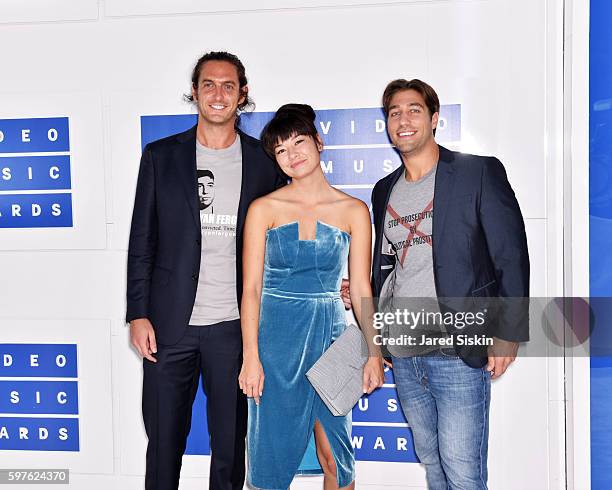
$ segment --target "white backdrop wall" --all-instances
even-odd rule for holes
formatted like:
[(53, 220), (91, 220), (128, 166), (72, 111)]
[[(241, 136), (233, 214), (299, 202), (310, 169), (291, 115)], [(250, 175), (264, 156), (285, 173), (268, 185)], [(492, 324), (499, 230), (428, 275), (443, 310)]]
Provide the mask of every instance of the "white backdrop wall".
[[(226, 50), (236, 53), (245, 64), (257, 110), (270, 111), (289, 101), (306, 102), (318, 109), (377, 107), (385, 84), (394, 77), (421, 78), (436, 88), (443, 104), (461, 104), (461, 142), (454, 147), (467, 152), (497, 155), (505, 164), (526, 221), (532, 268), (532, 295), (545, 297), (551, 290), (552, 263), (558, 263), (559, 244), (549, 243), (557, 225), (548, 212), (563, 195), (547, 195), (546, 190), (555, 162), (546, 149), (556, 136), (547, 119), (552, 102), (546, 88), (556, 73), (551, 61), (559, 55), (554, 39), (563, 28), (549, 0), (368, 1), (366, 6), (357, 0), (230, 0), (210, 8), (209, 1), (93, 0), (11, 1), (0, 4), (0, 45), (2, 49), (0, 119), (69, 117), (73, 224), (71, 228), (0, 229), (0, 343), (76, 343), (78, 347), (80, 448), (79, 452), (0, 451), (2, 467), (71, 467), (72, 488), (141, 488), (143, 484), (145, 439), (140, 416), (141, 366), (130, 345), (124, 323), (126, 250), (140, 150), (140, 115), (190, 113), (193, 109), (180, 98), (189, 88), (189, 74), (196, 59), (207, 50)], [(521, 358), (502, 379), (493, 383), (489, 461), (491, 489), (533, 489), (562, 488), (563, 416), (558, 363), (536, 358)], [(425, 488), (424, 471), (417, 464), (359, 462), (358, 488)], [(181, 488), (205, 488), (208, 460), (206, 456), (185, 456)], [(317, 488), (320, 479), (301, 479), (293, 488)]]

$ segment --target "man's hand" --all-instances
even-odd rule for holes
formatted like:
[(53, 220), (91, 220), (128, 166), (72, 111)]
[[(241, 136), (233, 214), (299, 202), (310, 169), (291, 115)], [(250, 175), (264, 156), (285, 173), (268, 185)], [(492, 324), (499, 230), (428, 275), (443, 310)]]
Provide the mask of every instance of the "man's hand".
[(364, 367), (363, 376), (363, 393), (371, 394), (375, 389), (381, 387), (384, 382), (384, 378), (383, 361), (381, 357), (369, 357), (369, 358)]
[(351, 309), (352, 305), (350, 297), (349, 280), (347, 279), (342, 279), (341, 287), (340, 291), (340, 295), (343, 302), (346, 310), (347, 310)]
[(506, 341), (495, 337), (493, 337), (493, 345), (488, 347), (488, 362), (486, 368), (486, 370), (492, 373), (492, 379), (498, 378), (504, 374), (508, 367), (516, 358), (519, 344), (515, 342)]
[(154, 363), (158, 361), (151, 355), (157, 353), (157, 348), (154, 329), (150, 321), (146, 318), (141, 318), (130, 321), (130, 333), (132, 345), (136, 348), (141, 357), (145, 358)]

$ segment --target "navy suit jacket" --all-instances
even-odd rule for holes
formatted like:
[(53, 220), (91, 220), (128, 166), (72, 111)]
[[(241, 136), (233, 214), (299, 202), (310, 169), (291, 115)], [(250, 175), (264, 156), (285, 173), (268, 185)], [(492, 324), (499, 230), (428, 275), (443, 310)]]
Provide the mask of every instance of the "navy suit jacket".
[[(528, 309), (529, 283), (530, 267), (524, 223), (520, 209), (501, 162), (493, 157), (484, 157), (454, 152), (440, 146), (439, 160), (436, 173), (434, 190), (432, 247), (434, 280), (438, 298), (462, 298), (474, 307), (486, 307), (485, 298), (510, 298), (486, 324), (483, 331), (471, 330), (470, 334), (484, 334), (510, 341), (520, 342), (529, 340)], [(376, 236), (373, 256), (372, 287), (374, 296), (379, 296), (384, 282), (395, 266), (395, 255), (382, 254), (385, 215), (393, 185), (405, 174), (402, 166), (378, 182), (373, 189), (372, 198), (373, 216)], [(486, 350), (455, 345), (456, 352), (472, 367), (482, 367), (486, 362)], [(444, 304), (439, 306), (444, 312)]]
[[(152, 322), (158, 343), (172, 345), (183, 337), (193, 310), (198, 282), (201, 258), (201, 230), (197, 184), (196, 151), (196, 126), (187, 131), (149, 143), (144, 149), (140, 165), (129, 241), (127, 275), (127, 322), (139, 318), (147, 318)], [(241, 137), (242, 159), (242, 183), (237, 218), (236, 251), (236, 281), (238, 306), (242, 296), (242, 234), (248, 207), (253, 200), (271, 192), (286, 182), (263, 150), (258, 140), (238, 131)]]

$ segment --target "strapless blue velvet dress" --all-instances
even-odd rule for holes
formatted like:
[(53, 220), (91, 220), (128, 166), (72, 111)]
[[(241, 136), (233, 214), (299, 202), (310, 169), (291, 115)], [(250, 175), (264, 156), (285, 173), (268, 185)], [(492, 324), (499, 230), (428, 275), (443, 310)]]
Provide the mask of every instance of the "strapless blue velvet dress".
[(344, 265), (349, 254), (350, 235), (336, 227), (317, 221), (315, 240), (299, 240), (299, 223), (293, 222), (268, 230), (267, 234), (259, 327), (259, 353), (265, 376), (263, 395), (258, 406), (249, 398), (248, 435), (248, 481), (254, 488), (286, 490), (299, 469), (317, 420), (322, 424), (331, 446), (337, 470), (338, 485), (343, 488), (354, 480), (354, 453), (351, 443), (351, 415), (336, 417), (328, 409), (312, 387), (305, 374), (346, 327), (345, 312), (339, 293)]

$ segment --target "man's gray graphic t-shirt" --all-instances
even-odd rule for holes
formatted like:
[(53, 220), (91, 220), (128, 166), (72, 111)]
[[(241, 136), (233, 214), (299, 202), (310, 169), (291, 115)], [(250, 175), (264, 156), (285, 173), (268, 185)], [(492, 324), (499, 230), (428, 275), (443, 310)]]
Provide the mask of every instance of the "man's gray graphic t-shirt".
[(239, 318), (236, 288), (236, 242), (237, 214), (240, 196), (242, 177), (242, 158), (240, 138), (237, 134), (235, 142), (229, 147), (217, 150), (207, 148), (196, 141), (196, 154), (199, 204), (202, 239), (201, 263), (195, 303), (190, 321), (190, 325), (207, 325)]
[(384, 233), (387, 240), (391, 245), (396, 256), (396, 280), (393, 295), (400, 297), (436, 297), (433, 271), (432, 240), (433, 203), (436, 166), (431, 171), (419, 180), (412, 182), (407, 181), (404, 176), (400, 177), (392, 190), (386, 212)]
[[(394, 281), (391, 292), (393, 299), (390, 303), (394, 309), (402, 309), (409, 305), (411, 310), (418, 306), (419, 312), (423, 307), (427, 312), (436, 309), (437, 301), (407, 301), (408, 298), (436, 298), (432, 248), (433, 242), (432, 235), (434, 187), (437, 165), (418, 181), (407, 181), (404, 173), (393, 187), (386, 211), (384, 226), (384, 236), (391, 245), (396, 258), (394, 276), (389, 279)], [(420, 345), (421, 335), (420, 329), (412, 330), (407, 326), (398, 330), (417, 338), (417, 346), (402, 348), (402, 352), (410, 352), (410, 355), (419, 355), (439, 349), (439, 346)], [(439, 338), (440, 326), (432, 325), (425, 332)]]

